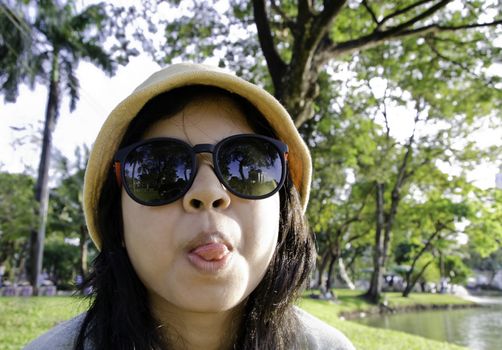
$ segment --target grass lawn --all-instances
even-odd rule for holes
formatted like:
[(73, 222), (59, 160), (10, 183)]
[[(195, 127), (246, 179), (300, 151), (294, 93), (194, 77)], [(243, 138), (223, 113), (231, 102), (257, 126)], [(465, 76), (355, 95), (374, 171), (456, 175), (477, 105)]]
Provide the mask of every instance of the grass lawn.
[[(423, 349), (446, 350), (460, 350), (465, 348), (446, 343), (439, 342), (400, 332), (373, 328), (340, 319), (338, 313), (345, 311), (367, 311), (372, 307), (356, 296), (361, 292), (341, 290), (336, 292), (340, 303), (303, 298), (298, 305), (343, 332), (353, 342), (357, 349), (370, 350), (419, 350)], [(72, 318), (86, 309), (87, 303), (75, 297), (36, 297), (32, 298), (2, 297), (0, 301), (0, 350), (18, 350), (30, 341), (62, 321)], [(386, 295), (390, 306), (402, 305), (415, 303), (426, 304), (449, 304), (466, 303), (461, 299), (443, 295), (419, 294), (414, 294), (408, 299), (400, 297), (398, 293), (390, 293)]]
[[(442, 294), (416, 293), (411, 294), (406, 298), (401, 296), (401, 293), (384, 293), (384, 298), (387, 302), (388, 306), (392, 308), (404, 308), (417, 305), (431, 306), (431, 304), (439, 306), (444, 305), (471, 305), (474, 303), (452, 295)], [(339, 302), (333, 304), (333, 310), (338, 314), (345, 313), (343, 312), (349, 313), (357, 311), (366, 312), (377, 312), (378, 308), (358, 296), (363, 292), (355, 290), (342, 289), (335, 292)], [(306, 297), (305, 300), (312, 300)], [(304, 294), (307, 295), (311, 293), (309, 292)]]
[(14, 297), (0, 297), (0, 350), (18, 350), (35, 338), (62, 321), (72, 318), (86, 309), (86, 304), (79, 299), (72, 297), (34, 297), (30, 298)]

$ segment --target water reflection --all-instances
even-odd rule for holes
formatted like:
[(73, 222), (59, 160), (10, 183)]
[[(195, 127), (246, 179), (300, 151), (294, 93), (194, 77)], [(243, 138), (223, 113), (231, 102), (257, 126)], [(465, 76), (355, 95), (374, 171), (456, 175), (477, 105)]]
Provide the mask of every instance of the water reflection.
[(480, 308), (439, 311), (432, 311), (389, 315), (385, 315), (358, 320), (358, 322), (369, 326), (396, 330), (414, 334), (436, 340), (449, 342), (464, 346), (474, 350), (485, 350), (500, 349), (501, 344), (502, 322), (502, 305), (492, 305)]

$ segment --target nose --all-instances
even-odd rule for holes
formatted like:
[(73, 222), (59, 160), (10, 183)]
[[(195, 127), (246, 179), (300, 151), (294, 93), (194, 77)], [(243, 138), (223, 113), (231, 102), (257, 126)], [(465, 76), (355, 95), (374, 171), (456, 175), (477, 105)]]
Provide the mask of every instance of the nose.
[(204, 161), (199, 167), (197, 174), (191, 187), (183, 198), (183, 206), (186, 211), (190, 212), (194, 212), (207, 209), (215, 209), (222, 210), (227, 208), (230, 204), (230, 195), (217, 178), (210, 163)]

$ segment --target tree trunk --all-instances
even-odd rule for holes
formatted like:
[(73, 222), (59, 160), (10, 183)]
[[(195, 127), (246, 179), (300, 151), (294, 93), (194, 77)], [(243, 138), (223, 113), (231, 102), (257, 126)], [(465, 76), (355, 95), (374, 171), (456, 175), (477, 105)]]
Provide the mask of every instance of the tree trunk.
[(12, 267), (10, 276), (10, 280), (15, 282), (16, 284), (22, 279), (26, 278), (28, 272), (27, 269), (27, 257), (29, 256), (30, 252), (29, 242), (26, 242), (23, 246), (20, 253), (18, 254), (19, 258), (12, 260)]
[(38, 215), (39, 219), (37, 232), (32, 234), (32, 250), (31, 263), (32, 265), (30, 281), (33, 287), (34, 294), (38, 296), (38, 289), (40, 282), (40, 276), (42, 269), (42, 264), (45, 236), (48, 206), (49, 196), (49, 189), (48, 182), (52, 145), (52, 135), (56, 125), (58, 115), (60, 94), (59, 87), (59, 78), (58, 55), (54, 53), (52, 65), (51, 78), (49, 86), (48, 100), (46, 110), (44, 127), (42, 148), (35, 191), (35, 198), (39, 204)]
[(427, 268), (434, 260), (429, 261), (422, 269), (418, 274), (418, 276), (412, 281), (413, 272), (414, 272), (417, 264), (419, 260), (423, 255), (431, 246), (433, 240), (439, 235), (440, 235), (441, 229), (444, 225), (438, 225), (435, 230), (428, 238), (424, 246), (415, 256), (410, 267), (409, 271), (407, 271), (405, 276), (406, 282), (406, 287), (402, 294), (405, 297), (407, 297), (419, 279), (423, 274)]
[(329, 259), (329, 248), (326, 248), (325, 252), (322, 255), (321, 260), (321, 264), (319, 265), (318, 272), (318, 281), (317, 279), (316, 287), (320, 289), (322, 287), (323, 283), (323, 274), (324, 272)]
[(370, 282), (370, 287), (365, 295), (367, 299), (374, 303), (378, 303), (381, 297), (384, 263), (384, 238), (382, 234), (384, 226), (384, 183), (376, 183), (376, 222), (375, 243), (373, 251), (373, 270)]
[(347, 285), (349, 289), (353, 290), (355, 289), (355, 285), (354, 284), (350, 278), (346, 270), (345, 265), (342, 258), (340, 257), (339, 256), (338, 263), (339, 269), (339, 273), (341, 278)]
[[(407, 285), (405, 289), (402, 294), (403, 297), (408, 297), (408, 296), (411, 292), (413, 288), (424, 273), (428, 267), (433, 261), (434, 260), (429, 260), (418, 273), (416, 277), (412, 279), (412, 275), (413, 269), (409, 269), (411, 270), (407, 273), (406, 279), (407, 281)], [(423, 292), (425, 292), (425, 282), (421, 284), (422, 293)]]
[(408, 297), (412, 290), (414, 286), (410, 283), (411, 284), (407, 284), (402, 294), (403, 297)]
[(340, 229), (336, 229), (335, 241), (330, 244), (330, 262), (329, 264), (326, 285), (326, 292), (328, 297), (329, 293), (333, 299), (336, 295), (332, 289), (334, 286), (334, 279), (336, 278), (335, 271), (335, 264), (338, 260), (341, 255), (340, 240), (342, 235)]
[(327, 277), (326, 284), (326, 292), (329, 292), (334, 286), (334, 282), (333, 280), (335, 276), (334, 272), (335, 268), (335, 263), (338, 259), (338, 255), (334, 253), (330, 254), (330, 262), (329, 264)]
[[(396, 216), (401, 197), (401, 189), (409, 175), (406, 172), (412, 152), (412, 147), (414, 143), (414, 132), (410, 137), (406, 146), (407, 150), (399, 167), (395, 183), (391, 192), (390, 210), (385, 213), (384, 202), (385, 187), (383, 183), (376, 183), (376, 229), (374, 253), (373, 261), (374, 265), (374, 270), (371, 278), (370, 287), (366, 295), (368, 299), (375, 303), (379, 301), (382, 289), (382, 276), (387, 262), (388, 250), (390, 245), (392, 228), (394, 220)], [(417, 122), (418, 112), (415, 122)]]
[(332, 252), (334, 251), (330, 251), (329, 258), (330, 256), (329, 263), (327, 277), (325, 286), (325, 290), (323, 294), (323, 295), (325, 299), (336, 299), (336, 295), (333, 289), (334, 288), (335, 268), (335, 263), (337, 262), (339, 255), (335, 249), (335, 253)]
[(411, 269), (405, 274), (405, 278), (406, 286), (402, 293), (403, 298), (404, 297), (408, 297), (412, 290), (415, 284), (412, 283), (411, 279), (411, 275), (413, 271), (413, 269)]

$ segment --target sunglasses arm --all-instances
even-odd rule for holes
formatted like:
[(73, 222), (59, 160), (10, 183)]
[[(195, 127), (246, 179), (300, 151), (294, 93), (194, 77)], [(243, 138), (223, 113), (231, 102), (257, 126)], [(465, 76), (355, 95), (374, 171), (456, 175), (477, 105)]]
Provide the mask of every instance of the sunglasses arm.
[(113, 165), (116, 181), (119, 187), (122, 187), (121, 174), (121, 165), (119, 161), (115, 161), (115, 162)]

